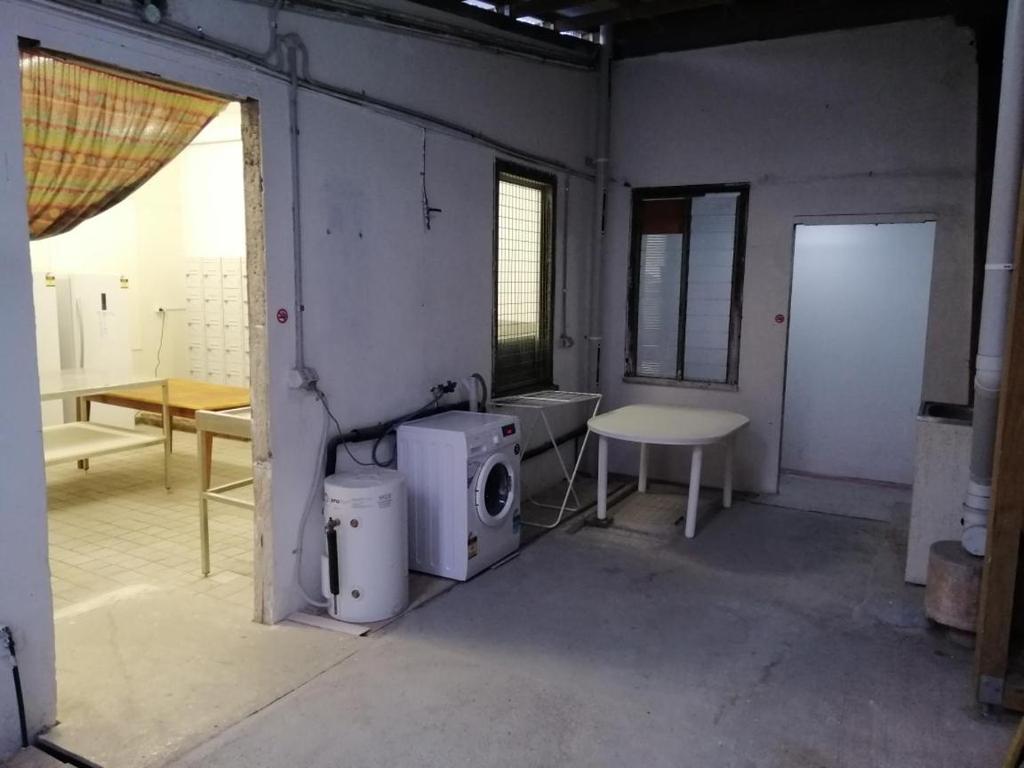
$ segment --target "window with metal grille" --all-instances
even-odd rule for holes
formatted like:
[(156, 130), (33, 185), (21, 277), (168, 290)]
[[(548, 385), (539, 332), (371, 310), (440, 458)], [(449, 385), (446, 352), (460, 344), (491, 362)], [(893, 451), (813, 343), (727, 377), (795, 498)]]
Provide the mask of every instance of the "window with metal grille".
[(746, 211), (749, 187), (745, 185), (709, 186), (639, 189), (634, 191), (630, 283), (630, 330), (626, 362), (626, 376), (704, 383), (737, 384)]
[(499, 162), (496, 168), (495, 293), (493, 388), (495, 395), (509, 394), (552, 386), (552, 257), (554, 230), (553, 222), (555, 178), (517, 166)]

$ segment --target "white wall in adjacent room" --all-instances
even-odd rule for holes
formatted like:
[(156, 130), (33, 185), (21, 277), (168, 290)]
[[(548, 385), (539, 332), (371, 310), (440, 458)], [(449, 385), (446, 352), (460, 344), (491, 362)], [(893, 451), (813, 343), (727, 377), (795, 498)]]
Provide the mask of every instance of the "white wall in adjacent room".
[[(185, 320), (185, 273), (187, 260), (210, 258), (245, 259), (244, 205), (239, 104), (232, 102), (172, 161), (125, 200), (66, 233), (31, 242), (32, 273), (125, 275), (129, 279), (130, 317), (133, 362), (140, 371), (155, 370), (162, 322), (165, 323), (159, 374), (184, 379), (189, 373)], [(165, 322), (157, 312), (156, 307), (168, 308)]]

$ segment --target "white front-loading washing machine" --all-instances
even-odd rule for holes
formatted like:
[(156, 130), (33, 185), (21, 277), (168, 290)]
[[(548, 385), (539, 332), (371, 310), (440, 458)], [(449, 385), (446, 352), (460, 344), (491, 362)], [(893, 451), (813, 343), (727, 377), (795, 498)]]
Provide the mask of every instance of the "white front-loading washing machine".
[(408, 489), (409, 567), (413, 570), (465, 581), (517, 550), (520, 542), (520, 426), (516, 416), (462, 411), (450, 411), (403, 424), (399, 427), (397, 437), (398, 469), (405, 476)]

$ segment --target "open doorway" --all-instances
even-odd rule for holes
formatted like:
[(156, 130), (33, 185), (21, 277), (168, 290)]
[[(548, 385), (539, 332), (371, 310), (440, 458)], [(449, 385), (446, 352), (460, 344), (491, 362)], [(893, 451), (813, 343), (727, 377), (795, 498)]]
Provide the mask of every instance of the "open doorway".
[[(225, 413), (251, 424), (250, 391), (257, 392), (255, 420), (266, 426), (265, 297), (257, 106), (30, 46), (21, 52), (21, 65), (34, 305), (47, 482), (49, 557), (54, 605), (59, 723), (43, 740), (97, 764), (143, 765), (159, 758), (191, 736), (281, 695), (281, 680), (238, 688), (255, 654), (266, 655), (265, 641), (249, 637), (263, 550), (254, 551), (253, 483), (253, 449), (244, 434), (216, 440), (206, 479), (197, 432), (203, 413)], [(204, 568), (198, 491), (203, 483), (228, 486), (235, 503), (209, 502), (209, 568)], [(168, 139), (183, 112), (193, 116), (191, 127)], [(249, 277), (254, 276), (252, 309), (249, 300)], [(136, 171), (142, 154), (150, 165)]]
[(915, 422), (921, 395), (935, 230), (935, 222), (883, 224), (796, 225), (781, 462), (784, 483), (788, 474), (910, 485), (913, 479)]
[[(199, 551), (195, 544), (195, 416), (189, 410), (249, 407), (249, 347), (240, 104), (232, 101), (171, 161), (128, 198), (65, 233), (32, 241), (31, 248), (40, 379), (44, 388), (64, 378), (104, 371), (111, 387), (136, 379), (168, 380), (173, 423), (170, 492), (164, 489), (160, 445), (102, 454), (75, 462), (59, 461), (58, 450), (47, 450), (51, 569), (56, 617), (76, 612), (84, 600), (109, 599), (140, 585), (156, 588), (199, 584)], [(152, 384), (42, 401), (48, 449), (56, 444), (51, 428), (78, 421), (161, 436), (160, 386)], [(252, 513), (236, 508), (219, 509), (213, 524), (219, 561), (216, 588), (202, 587), (207, 594), (248, 607), (252, 604)], [(249, 444), (238, 440), (217, 444), (217, 475), (252, 476)]]

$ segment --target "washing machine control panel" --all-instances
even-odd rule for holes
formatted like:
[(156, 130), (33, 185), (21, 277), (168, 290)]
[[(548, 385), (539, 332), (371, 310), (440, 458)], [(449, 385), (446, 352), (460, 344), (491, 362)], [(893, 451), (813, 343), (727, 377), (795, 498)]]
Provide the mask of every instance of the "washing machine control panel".
[(511, 420), (505, 423), (490, 425), (475, 432), (467, 435), (468, 446), (470, 455), (474, 455), (486, 452), (491, 452), (498, 448), (510, 445), (517, 445), (520, 438), (520, 432), (517, 420)]

